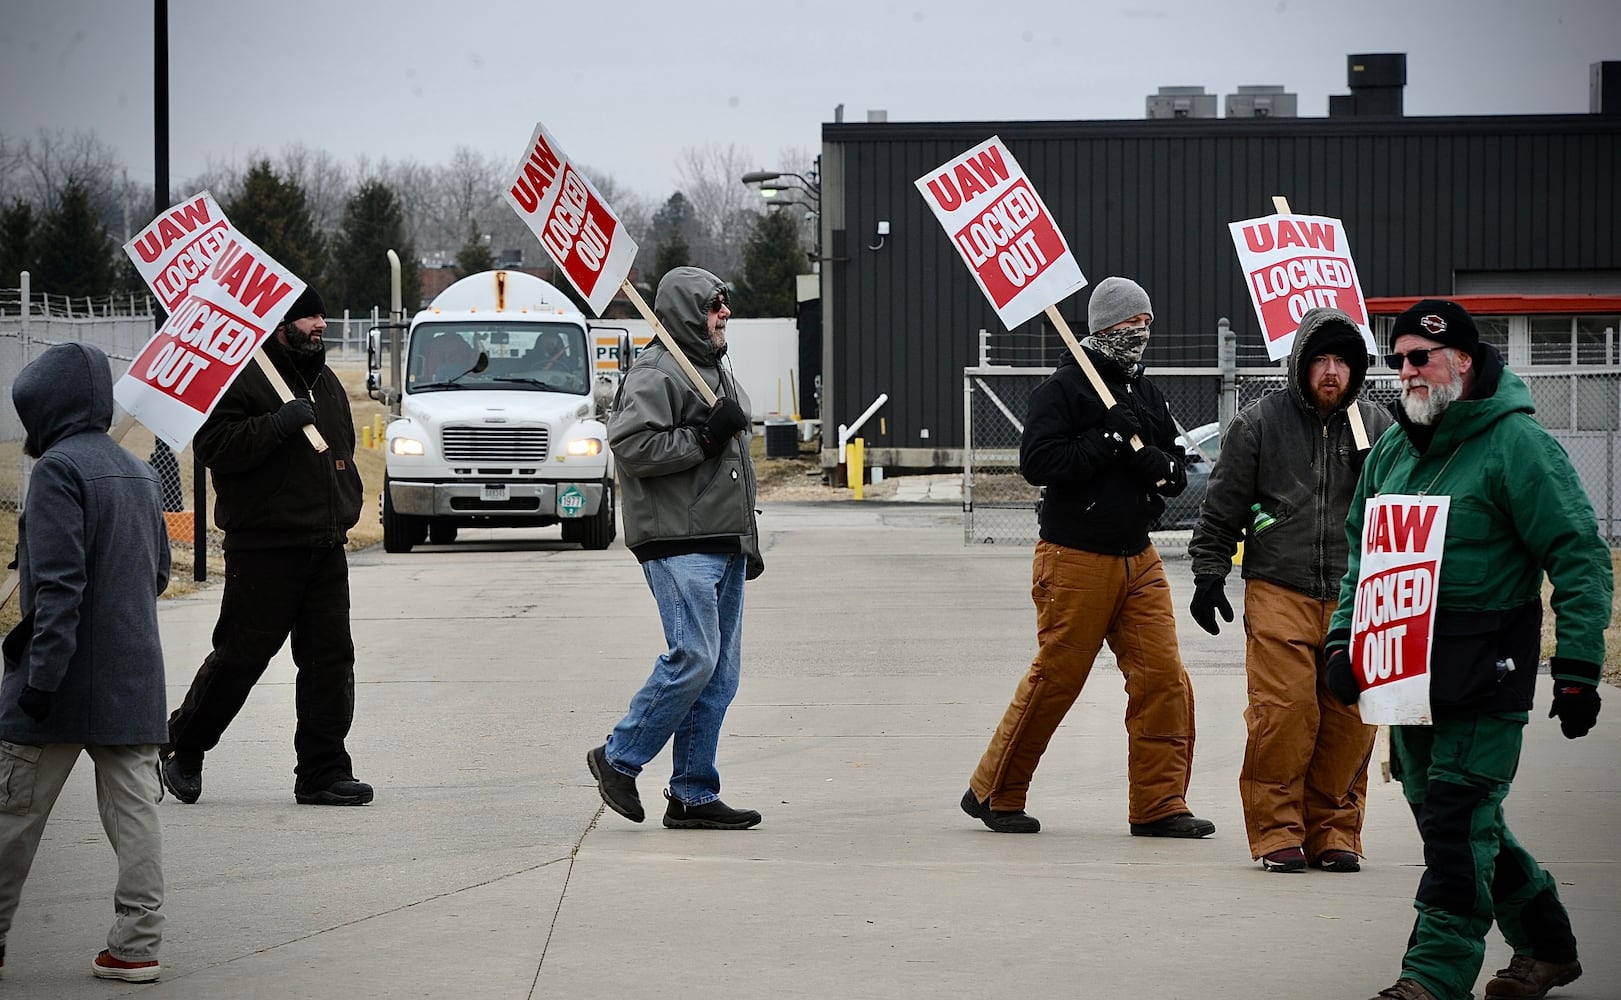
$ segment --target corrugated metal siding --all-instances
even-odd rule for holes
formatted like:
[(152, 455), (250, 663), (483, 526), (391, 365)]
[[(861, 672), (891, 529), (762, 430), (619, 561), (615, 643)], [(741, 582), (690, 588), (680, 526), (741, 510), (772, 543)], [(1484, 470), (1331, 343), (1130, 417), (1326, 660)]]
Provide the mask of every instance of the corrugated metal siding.
[[(1621, 120), (1596, 116), (1515, 117), (1456, 119), (1320, 119), (1176, 122), (1064, 122), (825, 125), (824, 159), (841, 159), (844, 204), (826, 207), (846, 228), (834, 230), (827, 275), (834, 283), (832, 396), (823, 404), (828, 427), (853, 419), (882, 391), (891, 403), (863, 432), (869, 447), (956, 448), (962, 445), (961, 369), (977, 361), (977, 331), (1001, 332), (1001, 325), (914, 186), (915, 178), (996, 133), (1006, 141), (1057, 218), (1089, 280), (1122, 273), (1143, 283), (1155, 300), (1157, 333), (1147, 356), (1151, 364), (1213, 364), (1217, 319), (1228, 316), (1243, 343), (1258, 343), (1258, 331), (1227, 228), (1229, 222), (1270, 214), (1272, 194), (1284, 194), (1296, 212), (1344, 219), (1366, 296), (1448, 293), (1454, 272), (1621, 269), (1621, 227), (1614, 184), (1621, 171)], [(1058, 307), (1079, 334), (1084, 334), (1085, 289)], [(891, 232), (880, 251), (870, 250), (878, 220), (890, 220)]]

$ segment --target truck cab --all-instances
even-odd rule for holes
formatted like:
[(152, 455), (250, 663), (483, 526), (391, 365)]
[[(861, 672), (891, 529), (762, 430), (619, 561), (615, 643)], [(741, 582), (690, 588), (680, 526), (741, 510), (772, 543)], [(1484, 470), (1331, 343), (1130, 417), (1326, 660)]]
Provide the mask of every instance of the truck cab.
[[(368, 381), (373, 397), (385, 400), (393, 417), (384, 434), (385, 466), (381, 511), (385, 551), (401, 554), (424, 542), (451, 544), (461, 527), (526, 527), (562, 525), (562, 538), (595, 550), (607, 548), (616, 536), (614, 464), (607, 442), (606, 407), (613, 394), (597, 386), (593, 343), (585, 316), (552, 284), (520, 271), (495, 270), (470, 275), (449, 286), (409, 322), (403, 344), (372, 334)], [(399, 384), (384, 386), (383, 371), (390, 370)], [(383, 355), (397, 349), (398, 361)]]

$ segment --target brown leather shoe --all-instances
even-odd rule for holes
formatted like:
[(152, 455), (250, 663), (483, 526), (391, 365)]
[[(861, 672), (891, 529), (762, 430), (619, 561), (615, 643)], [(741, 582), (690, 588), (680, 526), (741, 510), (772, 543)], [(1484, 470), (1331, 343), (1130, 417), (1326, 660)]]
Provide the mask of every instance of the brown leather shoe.
[(1583, 971), (1579, 962), (1575, 960), (1565, 963), (1544, 962), (1529, 955), (1515, 955), (1507, 968), (1499, 970), (1485, 988), (1484, 995), (1489, 998), (1513, 998), (1517, 1000), (1540, 1000), (1554, 987), (1567, 985), (1581, 976)]
[(1381, 991), (1370, 1000), (1438, 1000), (1433, 993), (1415, 981), (1403, 977), (1391, 986)]

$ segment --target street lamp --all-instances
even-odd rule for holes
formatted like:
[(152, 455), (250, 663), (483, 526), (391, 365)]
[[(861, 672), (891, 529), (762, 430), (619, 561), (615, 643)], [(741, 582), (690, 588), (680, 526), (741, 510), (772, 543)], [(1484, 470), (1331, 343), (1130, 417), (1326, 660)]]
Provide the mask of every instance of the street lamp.
[[(753, 171), (743, 174), (740, 181), (747, 186), (758, 185), (761, 196), (768, 200), (769, 206), (797, 206), (806, 209), (807, 217), (814, 220), (814, 250), (810, 255), (814, 270), (819, 273), (822, 253), (820, 205), (819, 156), (815, 164), (806, 174), (793, 171)], [(778, 200), (778, 195), (790, 195)]]

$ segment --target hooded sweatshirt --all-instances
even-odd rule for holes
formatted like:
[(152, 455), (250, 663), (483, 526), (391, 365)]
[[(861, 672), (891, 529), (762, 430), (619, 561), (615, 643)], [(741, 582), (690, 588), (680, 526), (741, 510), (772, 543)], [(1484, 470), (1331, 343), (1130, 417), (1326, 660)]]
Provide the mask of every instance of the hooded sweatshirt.
[[(1274, 392), (1242, 409), (1224, 432), (1220, 456), (1213, 469), (1189, 548), (1194, 575), (1227, 576), (1240, 540), (1245, 544), (1242, 578), (1268, 581), (1321, 601), (1337, 600), (1346, 565), (1345, 519), (1367, 450), (1357, 450), (1348, 418), (1349, 406), (1358, 406), (1370, 446), (1392, 425), (1389, 409), (1358, 398), (1369, 366), (1366, 347), (1354, 322), (1340, 310), (1321, 308), (1305, 313), (1291, 351), (1286, 392)], [(1323, 353), (1335, 353), (1351, 368), (1340, 405), (1326, 416), (1319, 413), (1309, 393), (1310, 360)], [(1257, 503), (1275, 522), (1255, 534), (1252, 505)]]
[[(729, 440), (715, 458), (705, 457), (698, 434), (711, 409), (661, 340), (652, 341), (623, 379), (608, 422), (609, 440), (619, 468), (626, 544), (640, 561), (696, 552), (744, 552), (749, 558), (751, 580), (762, 571), (754, 512), (755, 480), (749, 450), (752, 428)], [(679, 267), (662, 278), (655, 299), (655, 315), (716, 396), (731, 396), (747, 414), (751, 404), (740, 385), (724, 372), (708, 332), (708, 305), (725, 286), (715, 275), (697, 267)]]
[[(31, 453), (37, 454), (19, 521), (18, 562), (21, 622), (4, 641), (5, 672), (0, 682), (0, 740), (32, 744), (135, 745), (161, 743), (167, 739), (165, 679), (155, 603), (168, 582), (170, 558), (160, 482), (153, 469), (113, 441), (107, 432), (113, 411), (112, 382), (106, 355), (93, 346), (71, 342), (51, 347), (19, 373), (11, 392)], [(16, 701), (25, 685), (53, 693), (49, 715), (40, 723), (23, 713)]]

